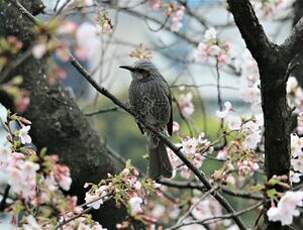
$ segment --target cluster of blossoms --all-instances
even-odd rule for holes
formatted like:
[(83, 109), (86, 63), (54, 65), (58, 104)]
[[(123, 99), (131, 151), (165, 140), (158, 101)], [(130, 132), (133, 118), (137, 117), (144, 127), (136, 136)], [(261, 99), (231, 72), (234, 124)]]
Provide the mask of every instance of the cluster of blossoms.
[(157, 11), (161, 9), (161, 8), (165, 9), (167, 17), (169, 18), (171, 22), (171, 26), (170, 27), (171, 31), (176, 32), (180, 30), (183, 26), (183, 25), (182, 21), (185, 13), (185, 8), (183, 5), (179, 5), (175, 2), (173, 2), (166, 4), (163, 3), (162, 0), (149, 0), (148, 2), (149, 6), (153, 11)]
[(298, 206), (301, 207), (303, 206), (303, 191), (287, 191), (282, 197), (279, 201), (276, 207), (272, 206), (267, 212), (268, 219), (271, 221), (280, 221), (282, 225), (288, 225), (292, 224), (293, 220), (294, 217), (298, 217), (300, 215), (300, 211), (297, 208)]
[(301, 87), (300, 87), (296, 78), (291, 76), (291, 77), (288, 78), (286, 89), (288, 96), (287, 94), (288, 103), (290, 107), (294, 107), (296, 108), (295, 112), (298, 113), (303, 112), (303, 91)]
[(302, 137), (298, 137), (296, 134), (292, 134), (291, 137), (291, 165), (293, 169), (293, 171), (291, 175), (291, 178), (292, 182), (296, 183), (300, 182), (300, 178), (303, 174), (303, 150), (302, 152), (303, 144), (303, 139)]
[(182, 27), (183, 25), (182, 20), (184, 15), (185, 9), (186, 8), (182, 5), (178, 5), (175, 3), (170, 3), (167, 8), (167, 12), (166, 13), (169, 18), (170, 16), (171, 22), (171, 27), (170, 27), (172, 31), (179, 31)]
[(242, 118), (234, 113), (234, 110), (231, 103), (229, 102), (225, 102), (224, 105), (224, 109), (221, 111), (217, 111), (217, 116), (220, 118), (225, 120), (227, 124), (227, 128), (231, 131), (238, 131), (238, 135), (240, 135), (243, 146), (248, 150), (255, 150), (260, 142), (261, 142), (262, 135), (263, 119), (262, 115), (257, 115), (249, 119), (246, 119)]
[[(199, 197), (193, 197), (192, 202), (193, 209), (192, 210), (192, 215), (194, 219), (199, 220), (204, 220), (208, 218), (210, 218), (214, 216), (218, 216), (222, 215), (222, 209), (219, 203), (212, 197), (200, 200)], [(218, 221), (218, 223), (213, 223), (209, 225), (210, 229), (216, 229), (221, 225)], [(188, 218), (185, 222), (186, 224), (186, 221), (190, 221), (190, 218)]]
[(288, 103), (291, 108), (295, 108), (294, 112), (298, 115), (297, 118), (297, 130), (296, 130), (299, 135), (302, 135), (303, 133), (303, 89), (300, 87), (296, 78), (291, 76), (288, 80), (287, 83), (286, 89), (287, 93), (287, 97)]
[[(201, 168), (202, 165), (206, 154), (209, 154), (213, 152), (213, 147), (212, 147), (210, 142), (205, 138), (205, 134), (201, 133), (197, 138), (193, 137), (186, 137), (182, 138), (180, 146), (182, 148), (185, 155), (191, 162), (195, 167), (200, 168)], [(168, 148), (168, 153), (173, 166), (175, 170), (175, 171), (179, 173), (181, 177), (188, 179), (189, 178), (193, 175), (191, 171), (192, 170), (189, 170), (187, 166), (183, 165), (182, 161)]]
[[(90, 187), (85, 196), (86, 206), (91, 207), (95, 209), (99, 209), (104, 202), (110, 198), (113, 198), (116, 202), (117, 207), (122, 205), (126, 207), (130, 216), (132, 216), (133, 220), (137, 219), (142, 221), (149, 225), (153, 224), (153, 218), (149, 217), (144, 214), (144, 209), (143, 205), (145, 201), (150, 194), (155, 191), (155, 183), (150, 179), (139, 180), (139, 173), (128, 161), (125, 168), (117, 175), (113, 176), (109, 174), (107, 179), (101, 181), (98, 185), (89, 183), (85, 185), (86, 188)], [(118, 230), (119, 229), (126, 226), (126, 225), (130, 227), (132, 224), (130, 220), (117, 225)]]
[(230, 44), (225, 41), (219, 39), (217, 35), (217, 31), (213, 28), (210, 28), (205, 32), (204, 37), (204, 41), (199, 43), (199, 44), (196, 51), (195, 52), (196, 60), (202, 62), (208, 62), (210, 58), (211, 59), (216, 61), (220, 66), (223, 66), (230, 63), (232, 59), (231, 48)]
[(253, 112), (258, 112), (260, 111), (261, 99), (260, 82), (258, 68), (257, 64), (255, 61), (249, 53), (245, 53), (243, 60), (245, 62), (242, 75), (243, 77), (244, 83), (242, 87), (242, 91), (241, 93), (243, 101), (244, 101), (251, 104), (251, 108)]
[[(99, 12), (96, 17), (95, 23), (85, 22), (79, 25), (75, 22), (66, 20), (62, 22), (54, 20), (50, 23), (46, 24), (41, 24), (37, 29), (37, 34), (38, 34), (36, 42), (32, 49), (33, 56), (37, 59), (42, 59), (46, 54), (54, 53), (59, 60), (66, 63), (69, 59), (70, 50), (72, 50), (79, 59), (82, 60), (90, 59), (97, 55), (98, 48), (101, 44), (100, 38), (101, 34), (107, 34), (111, 33), (113, 29), (113, 25), (111, 20), (107, 14), (103, 12)], [(50, 84), (53, 84), (65, 78), (65, 71), (54, 63), (51, 63), (49, 70), (48, 79)], [(54, 38), (55, 37), (59, 38), (59, 40)]]
[(113, 30), (113, 25), (111, 20), (106, 13), (100, 13), (97, 17), (97, 22), (100, 27), (102, 31), (102, 33), (111, 33)]
[(139, 46), (132, 51), (129, 55), (131, 58), (140, 59), (138, 60), (145, 59), (151, 59), (152, 57), (152, 53), (151, 49), (150, 49), (142, 44), (139, 45)]
[[(0, 151), (0, 164), (1, 186), (9, 185), (10, 194), (6, 201), (6, 207), (4, 212), (8, 214), (12, 227), (17, 227), (21, 230), (34, 229), (38, 230), (43, 229), (53, 229), (63, 221), (72, 217), (82, 212), (82, 208), (77, 206), (77, 197), (72, 197), (64, 195), (62, 190), (69, 191), (71, 183), (70, 171), (68, 167), (58, 163), (58, 156), (54, 155), (46, 155), (46, 151), (44, 148), (38, 153), (29, 134), (31, 122), (26, 119), (15, 114), (10, 114), (0, 103), (0, 130), (2, 135)], [(101, 230), (102, 226), (92, 220), (89, 214), (79, 219), (70, 222), (61, 229), (75, 229), (81, 226), (84, 229), (90, 229)]]
[(218, 152), (217, 159), (225, 161), (224, 167), (214, 173), (214, 179), (222, 181), (230, 184), (234, 184), (236, 180), (231, 174), (236, 170), (239, 177), (237, 181), (240, 182), (247, 176), (250, 176), (259, 169), (258, 157), (255, 151), (257, 147), (261, 142), (262, 134), (263, 120), (261, 116), (255, 116), (248, 118), (244, 118), (239, 116), (234, 113), (234, 110), (230, 102), (225, 102), (223, 111), (217, 111), (217, 116), (222, 119), (226, 122), (226, 132), (235, 133), (232, 136), (232, 140), (228, 142), (224, 148)]

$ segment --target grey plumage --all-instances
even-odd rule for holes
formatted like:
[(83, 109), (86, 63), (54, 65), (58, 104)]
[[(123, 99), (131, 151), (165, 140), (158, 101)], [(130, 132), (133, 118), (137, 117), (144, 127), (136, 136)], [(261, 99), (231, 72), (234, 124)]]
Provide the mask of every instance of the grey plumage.
[[(171, 96), (169, 86), (156, 67), (149, 61), (145, 60), (141, 60), (136, 62), (133, 66), (120, 66), (131, 71), (132, 81), (129, 90), (129, 100), (133, 110), (143, 119), (145, 123), (149, 124), (160, 132), (162, 132), (166, 129), (171, 136), (172, 132), (172, 109)], [(158, 178), (161, 176), (168, 177), (172, 177), (172, 167), (164, 144), (153, 134), (146, 129), (146, 132), (148, 139), (149, 167), (149, 176), (154, 179)], [(138, 124), (142, 134), (145, 130)]]

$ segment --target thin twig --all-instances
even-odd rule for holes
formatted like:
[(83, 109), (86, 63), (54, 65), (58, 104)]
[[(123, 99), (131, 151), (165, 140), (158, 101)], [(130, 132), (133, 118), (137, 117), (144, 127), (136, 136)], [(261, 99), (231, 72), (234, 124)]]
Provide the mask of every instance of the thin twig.
[(92, 116), (101, 114), (111, 112), (120, 110), (119, 109), (119, 107), (111, 107), (113, 108), (103, 109), (93, 112), (89, 113), (85, 113), (85, 116)]
[(172, 228), (179, 225), (190, 215), (193, 210), (198, 204), (212, 193), (218, 189), (219, 188), (218, 186), (214, 186), (213, 188), (202, 195), (197, 202), (191, 205), (191, 206), (183, 216), (181, 216), (177, 222)]
[[(87, 213), (93, 209), (92, 205), (91, 207), (89, 207), (84, 210), (78, 214), (70, 218), (71, 219), (64, 220), (58, 224), (55, 228), (55, 230), (59, 229), (68, 223), (74, 220), (75, 220), (80, 217)], [(100, 197), (99, 197), (89, 202), (87, 202), (83, 204), (80, 206), (78, 207), (82, 207), (87, 206), (91, 204), (104, 198), (104, 196)], [(103, 202), (103, 204), (107, 201), (111, 199), (112, 197), (110, 196), (106, 198)]]

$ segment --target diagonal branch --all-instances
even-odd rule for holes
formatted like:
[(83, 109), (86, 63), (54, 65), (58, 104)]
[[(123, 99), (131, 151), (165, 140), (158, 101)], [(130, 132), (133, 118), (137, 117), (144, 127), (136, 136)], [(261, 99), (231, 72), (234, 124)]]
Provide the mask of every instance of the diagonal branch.
[(269, 40), (265, 33), (265, 32), (256, 15), (252, 5), (248, 0), (227, 0), (229, 7), (229, 9), (233, 15), (236, 24), (239, 29), (242, 36), (246, 43), (247, 47), (250, 51), (253, 56), (257, 61), (259, 63), (265, 61), (271, 53), (270, 51), (273, 45)]
[[(204, 173), (197, 168), (186, 158), (184, 154), (179, 147), (175, 146), (172, 142), (170, 142), (166, 136), (160, 133), (155, 129), (151, 126), (143, 122), (142, 118), (138, 117), (134, 112), (106, 89), (98, 85), (90, 75), (81, 65), (76, 59), (73, 55), (70, 56), (71, 60), (70, 62), (82, 75), (97, 91), (111, 100), (115, 104), (136, 118), (137, 121), (144, 127), (153, 133), (167, 146), (179, 157), (182, 161), (198, 178), (205, 186), (207, 191), (211, 190), (213, 187), (208, 179)], [(230, 213), (234, 213), (235, 212), (233, 208), (227, 200), (218, 192), (212, 192), (211, 194), (215, 197), (218, 202)], [(237, 216), (233, 216), (234, 220), (241, 230), (247, 229), (245, 225), (241, 219)]]

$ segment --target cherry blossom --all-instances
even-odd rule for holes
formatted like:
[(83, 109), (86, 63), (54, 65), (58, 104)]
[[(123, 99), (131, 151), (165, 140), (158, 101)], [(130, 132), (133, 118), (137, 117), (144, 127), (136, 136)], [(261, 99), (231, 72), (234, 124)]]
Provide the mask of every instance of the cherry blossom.
[(300, 112), (297, 117), (297, 132), (299, 135), (303, 135), (303, 112)]
[(231, 52), (231, 47), (228, 43), (217, 38), (217, 33), (215, 29), (214, 28), (210, 28), (205, 32), (204, 37), (204, 41), (200, 42), (195, 53), (196, 60), (202, 62), (208, 62), (209, 58), (213, 58), (218, 62), (219, 66), (222, 66), (231, 62), (232, 57)]
[(186, 93), (188, 94), (181, 94), (178, 101), (181, 111), (182, 114), (185, 118), (190, 119), (194, 111), (194, 106), (192, 102), (192, 99), (193, 97), (191, 92)]
[(244, 160), (242, 161), (238, 161), (237, 164), (240, 176), (241, 175), (252, 175), (253, 173), (254, 172), (258, 170), (259, 169), (259, 165), (255, 162), (248, 160)]
[(292, 183), (299, 183), (301, 181), (300, 178), (303, 174), (296, 172), (290, 171), (290, 179)]
[(150, 7), (153, 11), (156, 11), (160, 9), (162, 4), (162, 0), (149, 0), (148, 3)]
[(3, 125), (4, 124), (7, 122), (7, 110), (0, 102), (0, 121)]
[(29, 137), (28, 133), (31, 127), (28, 125), (29, 126), (24, 126), (19, 130), (17, 132), (17, 136), (20, 137), (20, 140), (22, 144), (32, 143), (30, 142), (32, 141), (30, 135)]
[(166, 13), (169, 18), (170, 16), (171, 21), (171, 25), (170, 29), (175, 32), (179, 31), (182, 28), (183, 24), (181, 21), (182, 21), (184, 15), (185, 9), (186, 8), (182, 5), (179, 5), (174, 2), (167, 4), (167, 11)]
[(134, 196), (129, 199), (128, 203), (130, 207), (132, 215), (136, 215), (140, 213), (142, 213), (143, 209), (142, 209), (141, 205), (143, 202), (142, 198), (137, 196)]
[[(215, 198), (210, 197), (206, 199), (201, 200), (200, 201), (198, 197), (194, 197), (192, 200), (193, 205), (194, 207), (192, 211), (192, 214), (195, 219), (199, 220), (203, 220), (214, 216), (218, 216), (222, 215), (222, 209), (218, 202), (214, 199)], [(213, 223), (215, 224), (210, 224), (210, 226), (212, 229), (216, 229), (217, 224)]]
[(180, 126), (178, 122), (174, 121), (173, 122), (173, 133), (179, 133), (180, 129)]
[(28, 199), (33, 198), (36, 194), (36, 173), (40, 167), (39, 166), (39, 165), (34, 163), (30, 161), (25, 161), (23, 158), (22, 154), (16, 153), (12, 153), (7, 165), (6, 170), (8, 177), (8, 182), (11, 186), (12, 190), (16, 193), (19, 194), (26, 199)]
[(70, 188), (72, 181), (71, 177), (70, 176), (70, 171), (68, 167), (64, 165), (60, 165), (56, 164), (54, 168), (54, 177), (58, 183), (61, 188), (66, 191), (68, 191)]
[(290, 225), (293, 221), (293, 217), (299, 216), (300, 214), (299, 209), (298, 211), (297, 206), (302, 207), (303, 205), (303, 192), (301, 191), (297, 191), (295, 192), (291, 191), (287, 191), (278, 203), (277, 207), (272, 207), (267, 211), (267, 215), (270, 221), (280, 221), (282, 225)]
[(222, 160), (226, 160), (228, 155), (228, 149), (227, 148), (223, 148), (223, 149), (219, 151), (216, 157), (217, 159)]
[(87, 191), (85, 198), (85, 202), (89, 204), (86, 205), (89, 207), (93, 207), (95, 209), (99, 209), (101, 205), (102, 203), (103, 205), (103, 201), (100, 197), (99, 194), (92, 194), (88, 192)]
[(75, 22), (69, 21), (65, 21), (61, 24), (60, 25), (57, 30), (57, 33), (62, 35), (63, 34), (72, 34), (76, 32), (78, 26)]
[(47, 43), (38, 43), (40, 44), (36, 44), (32, 49), (33, 56), (37, 59), (40, 59), (46, 54), (48, 49), (47, 48)]
[(228, 101), (224, 103), (224, 109), (221, 111), (216, 111), (216, 113), (217, 117), (222, 118), (223, 118), (227, 117), (232, 110), (233, 110), (231, 102)]

